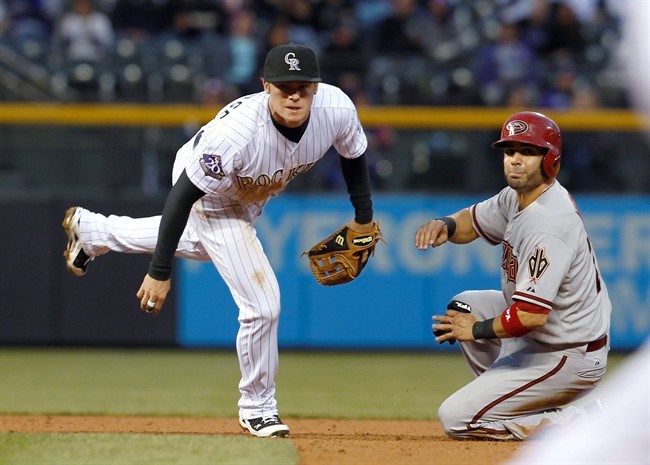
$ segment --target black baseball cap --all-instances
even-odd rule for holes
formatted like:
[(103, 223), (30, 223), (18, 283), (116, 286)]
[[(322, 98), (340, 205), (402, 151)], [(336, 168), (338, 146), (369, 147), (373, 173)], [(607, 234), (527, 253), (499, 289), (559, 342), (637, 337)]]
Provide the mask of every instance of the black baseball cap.
[(321, 82), (320, 71), (318, 61), (314, 52), (311, 48), (302, 45), (294, 44), (287, 44), (272, 48), (267, 54), (264, 66), (264, 81), (272, 83), (294, 81)]

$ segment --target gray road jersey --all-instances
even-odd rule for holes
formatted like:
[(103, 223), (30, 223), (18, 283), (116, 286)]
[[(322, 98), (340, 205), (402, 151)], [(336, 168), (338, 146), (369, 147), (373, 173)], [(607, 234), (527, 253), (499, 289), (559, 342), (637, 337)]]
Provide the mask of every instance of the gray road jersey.
[(259, 215), (265, 203), (284, 189), (290, 180), (309, 169), (333, 146), (342, 157), (355, 158), (363, 154), (367, 147), (367, 140), (362, 128), (355, 108), (348, 96), (337, 87), (321, 83), (312, 103), (309, 125), (297, 144), (284, 137), (273, 125), (268, 106), (269, 95), (263, 92), (242, 97), (227, 105), (189, 141), (178, 152), (174, 170), (175, 180), (185, 168), (190, 180), (207, 194), (201, 201), (204, 212), (239, 209), (243, 215), (251, 219)]
[(503, 244), (501, 288), (509, 306), (515, 301), (528, 302), (550, 310), (549, 319), (545, 326), (530, 333), (530, 337), (547, 344), (587, 343), (609, 332), (611, 305), (591, 243), (588, 238), (583, 222), (569, 193), (557, 181), (528, 207), (520, 212), (515, 191), (508, 186), (495, 196), (470, 207), (473, 224), (480, 236), (493, 245)]

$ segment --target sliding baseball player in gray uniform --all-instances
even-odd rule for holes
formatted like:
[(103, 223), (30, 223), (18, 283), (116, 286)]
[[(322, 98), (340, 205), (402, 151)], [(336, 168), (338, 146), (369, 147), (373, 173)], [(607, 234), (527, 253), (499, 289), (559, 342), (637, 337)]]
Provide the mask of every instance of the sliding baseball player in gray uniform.
[(275, 378), (278, 366), (277, 328), (280, 311), (280, 292), (276, 277), (263, 250), (253, 225), (268, 200), (282, 191), (290, 180), (309, 169), (333, 146), (340, 155), (342, 169), (356, 216), (347, 226), (362, 233), (371, 231), (373, 213), (366, 156), (367, 141), (352, 101), (338, 88), (322, 83), (316, 55), (309, 47), (291, 44), (272, 48), (266, 56), (262, 92), (243, 97), (227, 105), (178, 151), (173, 169), (173, 184), (161, 216), (137, 219), (121, 216), (106, 216), (77, 207), (68, 209), (63, 224), (69, 239), (65, 254), (68, 270), (79, 276), (85, 274), (89, 261), (110, 251), (153, 254), (151, 265), (137, 294), (142, 310), (153, 314), (160, 311), (169, 290), (173, 256), (212, 261), (229, 288), (239, 310), (239, 329), (236, 345), (242, 377), (240, 382), (239, 419), (241, 427), (257, 437), (289, 436), (289, 428), (280, 420), (275, 395)]
[(559, 170), (562, 147), (560, 129), (550, 118), (535, 112), (520, 112), (509, 117), (502, 128), (501, 138), (492, 146), (503, 150), (504, 173), (508, 186), (495, 196), (449, 216), (433, 220), (421, 226), (416, 233), (415, 245), (422, 250), (439, 246), (448, 241), (458, 244), (468, 243), (480, 237), (492, 245), (502, 245), (501, 292), (494, 290), (465, 291), (453, 297), (444, 315), (434, 315), (433, 329), (438, 343), (458, 341), (475, 379), (445, 400), (437, 413), (445, 431), (451, 438), (525, 439), (547, 425), (562, 424), (585, 412), (571, 403), (594, 388), (604, 374), (607, 362), (611, 306), (594, 251), (575, 203), (567, 191), (556, 179)]

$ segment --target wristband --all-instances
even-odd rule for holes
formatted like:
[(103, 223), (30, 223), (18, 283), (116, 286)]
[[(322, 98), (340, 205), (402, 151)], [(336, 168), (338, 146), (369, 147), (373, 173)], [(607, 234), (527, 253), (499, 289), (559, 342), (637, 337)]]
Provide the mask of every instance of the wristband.
[(493, 339), (498, 338), (493, 328), (493, 324), (494, 318), (490, 318), (490, 319), (482, 321), (478, 321), (473, 324), (472, 329), (472, 335), (475, 340), (484, 339)]
[(524, 326), (521, 322), (518, 315), (518, 311), (517, 304), (515, 303), (509, 307), (505, 309), (501, 316), (501, 322), (505, 331), (509, 334), (514, 337), (519, 337), (524, 335), (528, 333), (533, 330)]
[(171, 278), (172, 266), (167, 266), (159, 265), (155, 264), (153, 260), (152, 260), (149, 266), (148, 275), (154, 279), (160, 281), (165, 281)]
[(456, 222), (453, 217), (445, 216), (447, 217), (436, 218), (436, 221), (438, 221), (442, 222), (445, 226), (447, 230), (448, 239), (452, 237), (456, 230)]

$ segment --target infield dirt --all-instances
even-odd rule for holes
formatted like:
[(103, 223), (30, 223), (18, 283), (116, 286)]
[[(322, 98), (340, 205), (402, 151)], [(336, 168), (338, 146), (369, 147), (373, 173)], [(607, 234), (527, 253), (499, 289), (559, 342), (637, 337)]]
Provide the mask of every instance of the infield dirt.
[[(517, 442), (475, 441), (454, 441), (446, 437), (438, 421), (297, 419), (285, 418), (292, 430), (291, 438), (300, 453), (300, 465), (356, 465), (363, 464), (386, 465), (415, 465), (431, 463), (443, 465), (494, 465), (502, 463), (513, 455), (521, 443)], [(132, 416), (64, 416), (9, 415), (0, 417), (0, 430), (22, 432), (87, 432), (205, 434), (243, 435), (236, 419), (227, 418), (148, 417)]]

